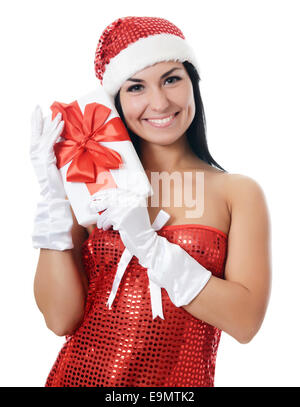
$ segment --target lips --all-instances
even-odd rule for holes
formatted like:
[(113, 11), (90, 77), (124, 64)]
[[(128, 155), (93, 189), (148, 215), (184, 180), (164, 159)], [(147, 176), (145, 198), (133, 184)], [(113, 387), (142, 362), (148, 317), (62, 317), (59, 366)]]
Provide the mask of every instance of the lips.
[(177, 116), (179, 112), (175, 112), (177, 113), (166, 116), (158, 118), (152, 118), (144, 119), (146, 122), (155, 127), (166, 127), (170, 125), (174, 120), (176, 116)]

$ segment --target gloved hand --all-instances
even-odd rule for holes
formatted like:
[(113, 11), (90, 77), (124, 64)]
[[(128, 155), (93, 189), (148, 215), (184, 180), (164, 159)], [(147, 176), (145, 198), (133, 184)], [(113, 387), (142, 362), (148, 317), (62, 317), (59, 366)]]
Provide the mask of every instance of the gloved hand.
[(50, 115), (43, 119), (41, 108), (37, 106), (32, 114), (31, 121), (31, 134), (30, 157), (40, 187), (40, 191), (42, 199), (38, 202), (36, 214), (34, 220), (34, 226), (32, 236), (33, 248), (44, 248), (56, 250), (64, 250), (73, 248), (71, 229), (73, 224), (73, 220), (69, 202), (65, 199), (66, 195), (63, 185), (62, 177), (56, 165), (56, 158), (53, 147), (60, 136), (63, 130), (64, 123), (61, 119), (60, 113), (52, 120)]
[(105, 210), (99, 217), (97, 227), (106, 230), (112, 225), (114, 230), (118, 230), (124, 245), (132, 255), (136, 256), (143, 267), (148, 268), (148, 274), (149, 278), (160, 287), (165, 288), (172, 302), (178, 307), (189, 304), (200, 292), (204, 287), (210, 278), (212, 273), (200, 264), (182, 248), (178, 245), (170, 242), (164, 237), (158, 235), (151, 226), (147, 207), (146, 198), (140, 197), (122, 189), (118, 188), (108, 189), (98, 192), (92, 196), (93, 200), (91, 204), (94, 209), (98, 211)]

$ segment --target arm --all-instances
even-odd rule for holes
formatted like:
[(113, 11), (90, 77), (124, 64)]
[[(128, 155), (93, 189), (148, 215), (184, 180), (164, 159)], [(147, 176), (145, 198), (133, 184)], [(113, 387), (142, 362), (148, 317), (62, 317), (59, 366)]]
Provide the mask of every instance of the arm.
[(80, 262), (80, 247), (84, 237), (83, 230), (79, 228), (69, 203), (66, 199), (62, 178), (56, 165), (56, 158), (53, 147), (63, 132), (64, 123), (61, 119), (60, 113), (52, 120), (51, 115), (44, 118), (40, 106), (36, 106), (31, 118), (31, 131), (30, 157), (40, 188), (41, 198), (37, 205), (32, 236), (33, 247), (40, 249), (40, 256), (34, 284), (34, 291), (37, 304), (44, 316), (47, 326), (58, 335), (63, 335), (72, 332), (81, 319), (83, 314), (85, 294)]
[(74, 248), (67, 250), (50, 250), (41, 248), (34, 283), (34, 293), (36, 302), (44, 317), (47, 327), (57, 335), (62, 336), (71, 334), (82, 320), (84, 312), (85, 302), (87, 291), (87, 279), (81, 261), (81, 245), (88, 236), (86, 229), (80, 226), (77, 222), (72, 211), (73, 220), (72, 237)]
[(212, 276), (200, 294), (187, 305), (183, 306), (185, 310), (197, 318), (221, 329), (242, 343), (248, 343), (258, 331), (264, 318), (270, 294), (271, 277), (270, 232), (269, 216), (263, 191), (255, 181), (247, 177), (232, 174), (228, 189), (232, 219), (228, 239), (228, 250), (225, 268), (225, 280)]

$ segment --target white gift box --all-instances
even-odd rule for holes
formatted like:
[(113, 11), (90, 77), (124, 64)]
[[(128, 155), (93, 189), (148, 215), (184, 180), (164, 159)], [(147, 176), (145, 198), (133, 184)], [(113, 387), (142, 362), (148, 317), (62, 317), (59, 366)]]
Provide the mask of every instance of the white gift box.
[[(72, 160), (65, 164), (60, 169), (66, 193), (72, 207), (74, 213), (79, 224), (85, 227), (89, 225), (97, 223), (98, 214), (93, 211), (90, 205), (92, 193), (109, 188), (116, 187), (123, 188), (142, 196), (147, 197), (153, 194), (153, 190), (134, 147), (124, 126), (128, 139), (123, 141), (101, 141), (99, 144), (117, 152), (121, 156), (122, 164), (120, 168), (114, 169), (107, 169), (101, 173), (97, 174), (96, 181), (92, 183), (94, 188), (91, 188), (91, 183), (81, 182), (73, 182), (67, 180), (68, 169), (72, 163)], [(76, 101), (83, 115), (84, 115), (86, 105), (93, 103), (103, 105), (111, 110), (105, 124), (115, 117), (121, 120), (115, 107), (113, 99), (107, 94), (101, 86), (93, 91), (79, 98)], [(63, 137), (60, 141), (64, 141)]]

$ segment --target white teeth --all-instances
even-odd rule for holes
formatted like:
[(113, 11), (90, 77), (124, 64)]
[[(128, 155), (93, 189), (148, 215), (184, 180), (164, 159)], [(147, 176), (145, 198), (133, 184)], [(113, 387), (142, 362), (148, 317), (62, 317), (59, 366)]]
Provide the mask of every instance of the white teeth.
[(159, 124), (164, 124), (168, 122), (173, 119), (174, 115), (169, 116), (168, 118), (162, 119), (158, 120), (160, 119), (148, 119), (148, 121)]

